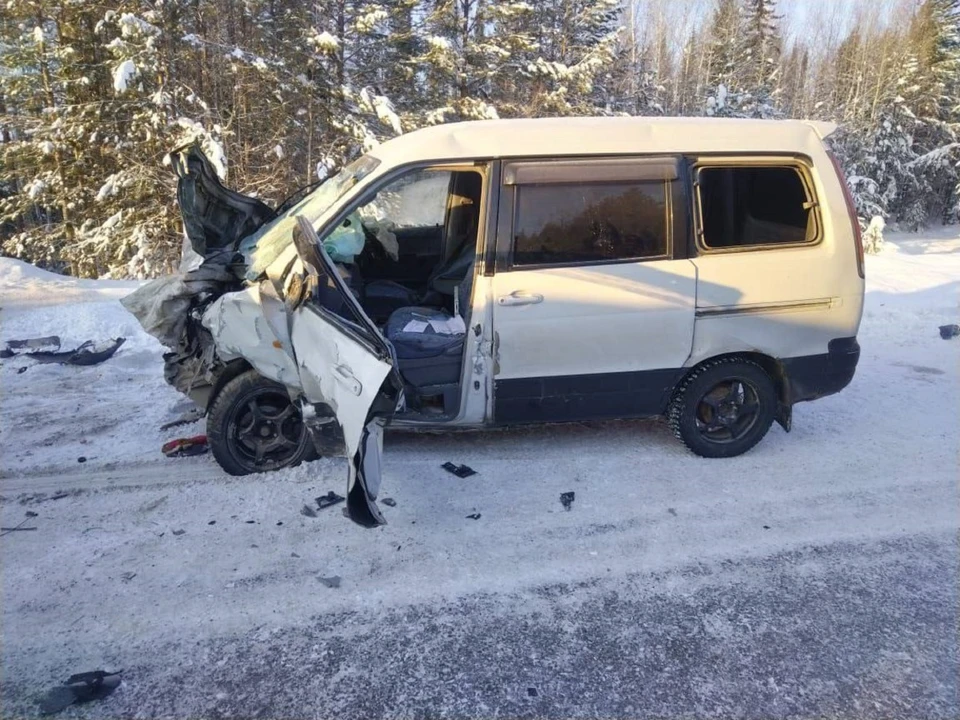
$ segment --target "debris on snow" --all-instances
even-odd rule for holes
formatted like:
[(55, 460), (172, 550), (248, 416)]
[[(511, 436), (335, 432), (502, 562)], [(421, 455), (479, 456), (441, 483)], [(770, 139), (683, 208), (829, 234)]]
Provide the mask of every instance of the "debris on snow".
[(315, 518), (317, 515), (316, 511), (308, 505), (304, 504), (300, 511), (302, 515)]
[(107, 343), (95, 343), (91, 341), (84, 342), (76, 349), (59, 352), (53, 351), (47, 351), (27, 352), (26, 356), (40, 363), (54, 363), (81, 366), (87, 366), (99, 364), (112, 357), (119, 348), (126, 340), (122, 336)]
[(324, 585), (329, 588), (335, 589), (340, 587), (341, 583), (341, 576), (329, 576), (331, 577), (318, 576), (317, 579)]
[(467, 478), (478, 473), (468, 466), (462, 464), (458, 465), (451, 462), (447, 462), (441, 465), (441, 467), (448, 472), (460, 478)]
[(481, 514), (479, 513), (474, 513), (467, 516), (466, 515), (466, 519), (468, 519), (477, 520), (481, 518)]
[(0, 351), (0, 358), (9, 358), (15, 356), (17, 350), (37, 351), (46, 349), (53, 350), (58, 350), (61, 343), (59, 336), (50, 336), (20, 340), (11, 340), (7, 341), (5, 348)]
[(565, 492), (560, 495), (560, 500), (565, 510), (569, 511), (570, 510), (575, 499), (575, 494), (574, 490), (569, 492)]
[(324, 509), (344, 501), (344, 497), (339, 495), (330, 490), (327, 494), (316, 498), (316, 502), (319, 509)]
[(164, 455), (168, 457), (185, 457), (201, 455), (209, 451), (208, 440), (207, 435), (198, 435), (192, 437), (175, 439), (163, 444), (161, 449)]
[(389, 497), (381, 499), (381, 503), (389, 507), (395, 507), (397, 504), (395, 500), (395, 499)]
[(83, 703), (105, 698), (115, 690), (121, 683), (121, 671), (110, 673), (100, 670), (88, 672), (71, 675), (64, 684), (51, 689), (40, 701), (40, 712), (44, 715), (58, 713), (74, 703)]
[(945, 340), (960, 336), (960, 325), (954, 324), (939, 326), (940, 337)]

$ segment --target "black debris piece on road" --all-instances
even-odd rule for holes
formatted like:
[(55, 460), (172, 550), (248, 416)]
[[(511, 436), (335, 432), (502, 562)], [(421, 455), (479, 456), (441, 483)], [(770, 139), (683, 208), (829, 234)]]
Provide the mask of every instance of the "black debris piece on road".
[(16, 356), (18, 351), (59, 350), (61, 342), (59, 336), (47, 336), (47, 337), (24, 339), (26, 340), (13, 340), (7, 341), (6, 345), (0, 352), (0, 358), (5, 359)]
[(84, 456), (79, 456), (77, 460), (80, 464), (87, 462), (87, 458)]
[(89, 366), (101, 363), (113, 356), (113, 355), (126, 340), (122, 336), (109, 342), (97, 343), (88, 340), (75, 349), (61, 352), (42, 351), (26, 353), (26, 356), (40, 363), (55, 363), (79, 366)]
[(318, 576), (317, 579), (324, 585), (329, 588), (335, 589), (340, 587), (341, 583), (341, 576), (329, 576), (331, 577)]
[(475, 513), (467, 516), (465, 517), (468, 519), (477, 520), (481, 518), (481, 514), (479, 513)]
[(173, 535), (177, 536), (185, 534), (186, 531), (182, 529), (178, 529), (180, 530), (173, 530), (172, 533)]
[(565, 492), (560, 495), (560, 500), (565, 510), (570, 511), (575, 498), (575, 494), (574, 490), (569, 492)]
[(319, 509), (324, 509), (332, 506), (344, 501), (344, 497), (339, 495), (330, 490), (327, 494), (316, 498), (316, 502)]
[(529, 697), (536, 697), (538, 696), (538, 692), (536, 688), (532, 687), (528, 687), (527, 689), (527, 693)]
[(64, 491), (60, 491), (49, 497), (50, 500), (57, 500), (65, 498), (70, 496), (70, 493)]
[(120, 577), (123, 581), (128, 582), (132, 580), (137, 574), (136, 572), (129, 571), (122, 573)]
[(208, 525), (212, 525), (216, 524), (216, 520), (210, 520), (209, 522), (208, 520)]
[(198, 407), (189, 409), (176, 419), (160, 426), (160, 430), (163, 431), (182, 425), (190, 424), (199, 420), (205, 416), (205, 411)]
[(17, 374), (22, 374), (26, 372), (28, 368), (27, 366), (23, 366), (17, 370)]
[(448, 472), (460, 478), (466, 478), (478, 473), (467, 465), (458, 465), (451, 462), (446, 462), (440, 466)]
[(5, 535), (12, 532), (25, 531), (34, 531), (38, 528), (34, 526), (27, 527), (23, 527), (21, 522), (21, 524), (16, 526), (10, 527), (0, 527), (0, 532)]
[(396, 501), (392, 498), (387, 497), (389, 498), (383, 498), (381, 502), (385, 505), (389, 507), (394, 507), (397, 505)]
[(26, 511), (25, 516), (29, 518), (38, 516), (38, 513), (34, 511)]
[(316, 512), (311, 506), (305, 504), (301, 509), (300, 513), (305, 516), (314, 518), (318, 516)]
[(112, 693), (121, 683), (121, 671), (110, 673), (100, 670), (72, 675), (63, 684), (52, 689), (39, 701), (41, 715), (47, 715), (58, 713), (74, 703), (83, 703), (103, 699)]
[(949, 339), (960, 336), (960, 325), (954, 324), (939, 326), (940, 335), (942, 339)]

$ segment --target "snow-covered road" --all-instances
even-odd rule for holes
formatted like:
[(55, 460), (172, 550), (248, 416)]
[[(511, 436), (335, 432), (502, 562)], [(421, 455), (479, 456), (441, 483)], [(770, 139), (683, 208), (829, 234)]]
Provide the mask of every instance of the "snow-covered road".
[[(240, 479), (224, 476), (208, 457), (164, 461), (160, 442), (195, 428), (158, 432), (181, 400), (161, 379), (159, 348), (115, 302), (131, 285), (57, 280), (26, 266), (0, 259), (0, 340), (59, 332), (65, 344), (126, 334), (128, 342), (108, 363), (90, 368), (35, 366), (24, 360), (5, 361), (0, 371), (1, 525), (16, 525), (32, 510), (34, 530), (0, 538), (2, 717), (34, 714), (33, 695), (74, 671), (124, 668), (123, 686), (105, 702), (67, 711), (72, 717), (588, 717), (799, 717), (957, 717), (958, 453), (960, 446), (960, 340), (940, 340), (936, 326), (959, 320), (960, 242), (955, 228), (921, 237), (898, 235), (881, 255), (868, 258), (868, 292), (857, 378), (842, 394), (796, 408), (792, 434), (775, 427), (759, 446), (744, 457), (714, 462), (687, 454), (659, 421), (598, 423), (448, 435), (388, 434), (383, 493), (398, 503), (384, 509), (389, 525), (372, 531), (353, 526), (334, 508), (306, 518), (299, 509), (327, 490), (344, 490), (344, 460), (324, 460), (281, 473)], [(465, 462), (480, 473), (461, 481), (438, 468), (443, 461)], [(573, 510), (564, 512), (558, 495), (575, 490)], [(340, 588), (328, 588), (317, 577), (341, 576)]]

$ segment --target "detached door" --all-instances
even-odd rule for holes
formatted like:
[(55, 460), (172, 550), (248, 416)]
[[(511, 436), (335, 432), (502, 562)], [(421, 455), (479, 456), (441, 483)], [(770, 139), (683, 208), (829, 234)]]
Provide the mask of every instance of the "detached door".
[(494, 418), (497, 423), (509, 423), (642, 416), (662, 413), (692, 348), (696, 296), (696, 268), (686, 257), (686, 201), (674, 158), (637, 158), (633, 159), (509, 163), (504, 168), (497, 236), (497, 264), (492, 286), (496, 359)]
[[(373, 527), (385, 522), (376, 504), (381, 478), (382, 433), (384, 424), (397, 408), (401, 387), (390, 347), (357, 303), (308, 222), (301, 216), (294, 231), (295, 243), (305, 272), (287, 281), (288, 305), (296, 306), (290, 314), (290, 338), (304, 395), (309, 402), (329, 406), (340, 424), (350, 464), (347, 493), (347, 511), (350, 518), (362, 526)], [(297, 303), (298, 294), (303, 302)]]

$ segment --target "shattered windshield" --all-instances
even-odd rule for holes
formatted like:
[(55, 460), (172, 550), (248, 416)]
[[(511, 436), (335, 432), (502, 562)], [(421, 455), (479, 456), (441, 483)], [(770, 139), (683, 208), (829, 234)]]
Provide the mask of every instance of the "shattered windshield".
[(312, 192), (254, 233), (241, 241), (239, 249), (246, 259), (248, 267), (247, 279), (252, 280), (260, 276), (272, 262), (292, 244), (292, 232), (298, 215), (303, 214), (313, 226), (327, 210), (361, 180), (368, 175), (380, 164), (379, 160), (369, 155), (364, 155), (351, 163)]

